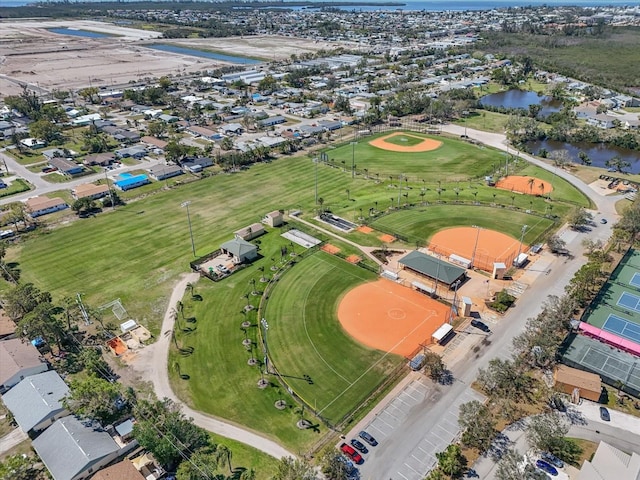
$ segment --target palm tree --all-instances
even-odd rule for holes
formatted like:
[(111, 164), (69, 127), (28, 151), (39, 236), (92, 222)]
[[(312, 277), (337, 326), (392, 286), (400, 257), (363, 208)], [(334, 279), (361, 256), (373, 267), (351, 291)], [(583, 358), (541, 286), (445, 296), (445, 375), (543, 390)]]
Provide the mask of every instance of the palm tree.
[(530, 189), (530, 193), (531, 195), (532, 191), (535, 180), (534, 178), (530, 178), (527, 183), (528, 183)]
[(478, 192), (476, 191), (473, 192), (474, 198), (474, 203), (477, 203), (477, 196)]
[(348, 189), (346, 189), (347, 199), (349, 202), (350, 198), (350, 190)]
[(514, 205), (515, 195), (512, 194), (511, 197), (512, 202), (512, 206)]
[(183, 318), (184, 316), (184, 306), (182, 302), (180, 301), (179, 300), (176, 304), (176, 308), (179, 313), (180, 313)]
[(424, 203), (424, 197), (426, 193), (424, 190), (422, 190), (419, 195), (421, 196), (421, 201), (423, 205)]
[(192, 298), (194, 295), (194, 285), (190, 282), (186, 284), (186, 289), (190, 291), (190, 294)]
[(540, 192), (540, 196), (543, 196), (544, 194), (544, 192), (545, 186), (543, 182), (542, 181), (539, 185)]
[(363, 169), (365, 175), (365, 179), (368, 179), (368, 169), (366, 168)]
[(223, 462), (227, 462), (231, 474), (233, 472), (231, 460), (232, 456), (232, 452), (227, 446), (223, 445), (218, 445), (216, 452), (216, 457)]

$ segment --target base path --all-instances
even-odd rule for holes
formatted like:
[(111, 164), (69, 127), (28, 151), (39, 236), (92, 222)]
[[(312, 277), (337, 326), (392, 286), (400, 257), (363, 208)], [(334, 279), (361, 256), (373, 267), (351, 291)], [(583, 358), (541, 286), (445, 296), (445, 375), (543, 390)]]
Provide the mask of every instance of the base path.
[(446, 321), (449, 311), (447, 306), (413, 290), (388, 280), (382, 279), (353, 288), (345, 295), (338, 308), (338, 317), (342, 326), (350, 335), (361, 343), (380, 350), (409, 357), (421, 344), (430, 343), (432, 334)]
[(183, 276), (173, 290), (163, 322), (160, 337), (156, 343), (143, 349), (132, 365), (137, 370), (143, 374), (143, 378), (152, 382), (155, 393), (159, 399), (168, 398), (180, 405), (183, 413), (193, 419), (194, 423), (204, 429), (231, 439), (244, 443), (278, 459), (285, 457), (296, 457), (296, 455), (290, 452), (275, 442), (256, 433), (225, 422), (190, 408), (176, 397), (170, 386), (167, 366), (169, 350), (174, 321), (173, 311), (177, 302), (182, 300), (188, 284), (197, 282), (200, 277), (198, 273), (190, 273)]
[(469, 227), (456, 227), (442, 230), (436, 233), (431, 239), (428, 248), (441, 255), (447, 256), (454, 254), (461, 256), (469, 260), (473, 260), (473, 266), (487, 271), (493, 271), (493, 262), (502, 262), (510, 265), (519, 252), (525, 251), (528, 247), (523, 244), (521, 248), (519, 241), (507, 235), (493, 230)]
[(535, 177), (525, 176), (506, 176), (495, 183), (496, 188), (506, 190), (533, 195), (540, 195), (538, 196), (546, 195), (553, 191), (552, 185), (548, 182)]
[[(370, 145), (383, 150), (406, 153), (407, 152), (425, 152), (435, 150), (441, 146), (442, 142), (440, 141), (408, 133), (399, 132), (395, 132), (368, 142)], [(423, 141), (415, 145), (409, 146), (398, 145), (394, 143), (386, 141), (386, 140), (394, 137), (408, 137), (420, 139)]]

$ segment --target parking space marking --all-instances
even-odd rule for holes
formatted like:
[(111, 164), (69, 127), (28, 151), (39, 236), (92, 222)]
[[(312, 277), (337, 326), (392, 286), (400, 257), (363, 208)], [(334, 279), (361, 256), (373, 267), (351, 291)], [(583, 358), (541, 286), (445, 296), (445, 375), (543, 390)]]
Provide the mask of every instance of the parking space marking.
[(407, 477), (399, 471), (396, 473), (405, 479), (405, 480), (409, 480), (408, 477)]

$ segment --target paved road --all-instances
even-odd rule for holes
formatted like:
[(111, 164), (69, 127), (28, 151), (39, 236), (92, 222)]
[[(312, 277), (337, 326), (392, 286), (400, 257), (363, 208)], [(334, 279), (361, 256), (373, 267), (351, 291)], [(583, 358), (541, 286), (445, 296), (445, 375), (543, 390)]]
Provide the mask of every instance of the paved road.
[[(81, 177), (64, 183), (51, 183), (42, 178), (40, 174), (29, 171), (26, 167), (20, 164), (12, 157), (0, 150), (0, 162), (5, 161), (9, 171), (26, 180), (35, 187), (33, 189), (25, 192), (0, 199), (0, 205), (6, 204), (18, 201), (23, 201), (38, 195), (42, 195), (56, 191), (67, 189), (69, 190), (79, 185), (106, 178), (104, 173), (98, 173)], [(113, 176), (121, 173), (135, 170), (144, 169), (163, 163), (162, 161), (155, 160), (143, 160), (134, 165), (121, 167), (108, 173), (113, 182)]]
[(20, 428), (15, 428), (15, 429), (0, 439), (0, 455), (10, 450), (29, 438)]
[[(131, 365), (136, 370), (140, 372), (145, 380), (151, 381), (158, 399), (169, 398), (181, 406), (184, 414), (188, 417), (192, 417), (195, 424), (207, 430), (231, 439), (236, 440), (251, 446), (278, 459), (285, 457), (295, 457), (295, 455), (273, 441), (258, 434), (191, 409), (176, 397), (170, 385), (168, 374), (168, 354), (171, 341), (174, 321), (173, 313), (174, 307), (183, 297), (188, 283), (197, 282), (200, 276), (196, 273), (190, 273), (183, 276), (173, 290), (161, 329), (162, 334), (156, 343), (143, 349)], [(214, 388), (211, 395), (215, 394)]]
[[(541, 310), (541, 302), (550, 295), (564, 295), (564, 287), (584, 262), (582, 240), (588, 238), (605, 241), (611, 236), (611, 225), (616, 218), (615, 205), (617, 198), (600, 196), (584, 183), (564, 171), (554, 172), (571, 182), (592, 199), (596, 206), (596, 211), (610, 219), (610, 224), (594, 227), (590, 232), (580, 233), (564, 229), (559, 233), (567, 243), (567, 248), (574, 254), (573, 258), (560, 258), (550, 257), (549, 269), (545, 275), (540, 275), (518, 301), (516, 307), (508, 312), (498, 324), (493, 327), (493, 334), (484, 342), (472, 349), (454, 365), (448, 365), (457, 380), (450, 386), (437, 388), (437, 394), (415, 407), (411, 415), (386, 434), (385, 440), (368, 454), (360, 470), (364, 480), (422, 480), (430, 468), (416, 469), (414, 459), (424, 459), (430, 455), (421, 447), (425, 441), (431, 441), (431, 432), (453, 413), (457, 416), (456, 405), (459, 398), (472, 396), (470, 385), (476, 377), (478, 369), (485, 367), (491, 359), (498, 357), (506, 358), (510, 356), (512, 339), (522, 331), (527, 319), (536, 316)], [(504, 136), (467, 129), (467, 136), (503, 150), (507, 149)], [(356, 435), (360, 429), (369, 427), (376, 418), (370, 414), (355, 426), (348, 436)], [(527, 155), (522, 157), (548, 170), (556, 169)], [(456, 126), (447, 126), (442, 129), (458, 135), (465, 130)], [(390, 395), (382, 401), (386, 404), (391, 403), (396, 397)], [(448, 442), (453, 441), (457, 434), (449, 431)], [(425, 468), (430, 462), (424, 462)]]

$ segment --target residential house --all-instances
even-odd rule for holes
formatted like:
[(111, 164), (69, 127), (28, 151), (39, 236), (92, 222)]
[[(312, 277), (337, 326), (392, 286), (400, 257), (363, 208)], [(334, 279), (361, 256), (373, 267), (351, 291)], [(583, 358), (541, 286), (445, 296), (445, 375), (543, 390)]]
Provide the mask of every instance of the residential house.
[(168, 142), (165, 141), (152, 136), (146, 136), (140, 137), (140, 141), (148, 146), (156, 149), (163, 150), (165, 149), (168, 143)]
[(140, 159), (145, 157), (147, 154), (146, 146), (145, 148), (143, 145), (138, 145), (116, 150), (115, 155), (119, 158), (126, 158), (131, 157), (136, 159)]
[(230, 124), (223, 125), (219, 128), (223, 134), (234, 134), (239, 135), (243, 133), (243, 127), (241, 124), (237, 123), (228, 123)]
[(108, 152), (102, 152), (104, 153), (91, 154), (84, 156), (83, 164), (87, 166), (91, 166), (96, 165), (104, 167), (111, 165), (114, 161), (116, 157), (115, 157), (114, 153)]
[(160, 478), (165, 474), (164, 470), (150, 453), (145, 453), (130, 460), (136, 469), (143, 475), (146, 480), (156, 480)]
[(234, 233), (235, 236), (247, 241), (251, 240), (265, 233), (264, 226), (260, 223), (254, 223), (235, 232)]
[(198, 137), (202, 137), (211, 140), (216, 140), (221, 138), (220, 133), (212, 130), (208, 128), (196, 126), (190, 126), (186, 128), (188, 132)]
[[(255, 140), (264, 146), (270, 148), (272, 148), (287, 142), (288, 140), (287, 138), (279, 137), (270, 137), (264, 136), (266, 137), (260, 137)], [(289, 132), (287, 133), (291, 133), (293, 132)]]
[(69, 393), (69, 388), (56, 371), (52, 370), (27, 377), (20, 382), (2, 396), (2, 400), (13, 416), (18, 425), (25, 433), (30, 434), (41, 432), (58, 419), (67, 416), (70, 412), (62, 405), (62, 400)]
[(139, 133), (132, 131), (120, 128), (116, 126), (107, 126), (100, 129), (109, 135), (117, 141), (121, 143), (134, 143), (139, 141), (140, 137)]
[(49, 159), (48, 163), (50, 167), (55, 168), (61, 173), (69, 176), (78, 174), (83, 172), (84, 168), (83, 166), (65, 158), (57, 157)]
[(286, 123), (287, 119), (283, 116), (279, 115), (271, 117), (261, 120), (260, 119), (257, 123), (258, 126), (262, 128), (267, 127), (274, 126), (279, 124)]
[(284, 218), (283, 213), (278, 210), (267, 213), (263, 218), (262, 222), (271, 227), (278, 227), (284, 224)]
[(151, 183), (147, 176), (144, 174), (137, 175), (133, 175), (129, 176), (121, 177), (116, 181), (114, 183), (115, 187), (122, 191), (126, 191)]
[(617, 118), (604, 114), (597, 114), (594, 116), (590, 117), (585, 120), (590, 125), (595, 126), (602, 129), (609, 129), (614, 128), (614, 120)]
[(159, 114), (157, 118), (167, 123), (175, 123), (179, 121), (179, 117), (173, 115), (163, 114)]
[(8, 339), (15, 337), (16, 327), (16, 323), (5, 313), (4, 309), (0, 308), (0, 340)]
[(38, 149), (43, 148), (47, 145), (46, 144), (43, 140), (41, 140), (34, 138), (26, 138), (19, 141), (25, 146), (32, 149)]
[(92, 478), (92, 480), (145, 480), (145, 478), (139, 470), (134, 465), (130, 460), (126, 459), (122, 461), (102, 469), (95, 474)]
[(42, 196), (37, 196), (26, 200), (25, 204), (30, 215), (33, 218), (52, 213), (68, 208), (68, 204), (62, 199), (58, 197), (50, 198)]
[(89, 114), (81, 116), (78, 117), (74, 119), (71, 123), (76, 126), (83, 126), (88, 125), (95, 121), (101, 120), (101, 115), (98, 113), (92, 113), (94, 114)]
[(225, 253), (230, 256), (235, 264), (239, 264), (253, 260), (258, 257), (257, 248), (256, 246), (239, 237), (235, 237), (234, 239), (224, 243), (220, 247), (223, 253)]
[(184, 174), (184, 171), (177, 165), (157, 165), (148, 169), (149, 175), (156, 180), (160, 181), (166, 179)]
[(109, 193), (109, 188), (107, 184), (100, 184), (98, 185), (90, 183), (86, 183), (78, 186), (72, 189), (72, 194), (75, 199), (89, 198), (93, 199), (97, 199), (101, 198), (105, 196)]
[(112, 462), (128, 449), (123, 448), (105, 431), (86, 422), (82, 422), (73, 416), (67, 416), (56, 421), (32, 442), (33, 447), (55, 480), (82, 480), (86, 479), (106, 465)]
[(323, 128), (327, 131), (333, 131), (342, 128), (343, 124), (339, 121), (328, 121), (322, 120), (318, 122), (318, 125)]
[(48, 370), (48, 366), (41, 356), (40, 352), (29, 342), (19, 338), (14, 339), (4, 340), (0, 342), (0, 393), (3, 393), (18, 383), (26, 377), (44, 372)]
[(631, 130), (636, 130), (640, 129), (640, 120), (627, 119), (627, 120), (622, 121), (622, 126), (624, 129)]
[(601, 440), (596, 451), (590, 461), (585, 459), (576, 480), (607, 480), (611, 479), (622, 480), (637, 480), (640, 476), (640, 455), (634, 452), (630, 454), (623, 451)]
[(199, 157), (195, 158), (189, 158), (182, 162), (182, 166), (188, 171), (192, 173), (196, 173), (200, 172), (205, 168), (213, 165), (213, 160), (208, 157)]

